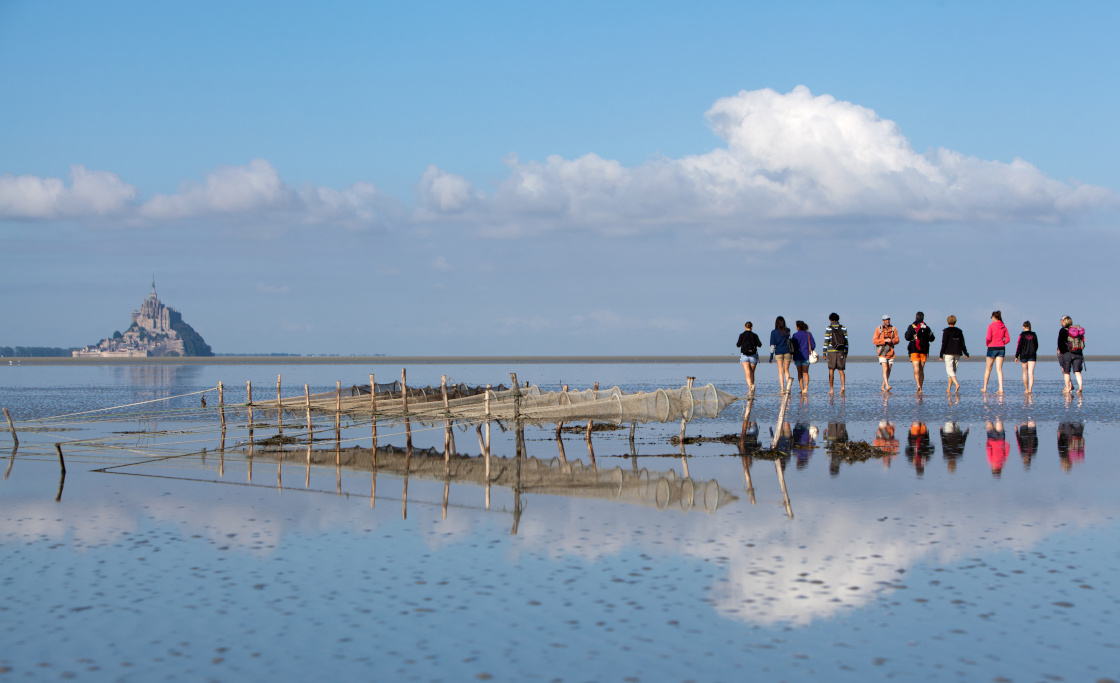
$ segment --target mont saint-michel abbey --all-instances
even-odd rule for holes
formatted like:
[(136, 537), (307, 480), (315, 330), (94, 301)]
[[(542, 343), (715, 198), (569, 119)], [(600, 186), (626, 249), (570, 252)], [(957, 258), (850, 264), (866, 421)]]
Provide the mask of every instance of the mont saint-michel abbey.
[(131, 325), (123, 334), (119, 331), (96, 344), (72, 352), (73, 357), (150, 357), (213, 356), (211, 349), (191, 326), (183, 321), (181, 315), (176, 309), (164, 305), (158, 298), (153, 277), (151, 292), (138, 310), (133, 311)]

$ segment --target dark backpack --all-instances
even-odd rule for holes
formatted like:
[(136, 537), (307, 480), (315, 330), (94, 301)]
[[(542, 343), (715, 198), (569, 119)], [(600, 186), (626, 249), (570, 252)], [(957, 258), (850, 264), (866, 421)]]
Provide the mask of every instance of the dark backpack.
[(846, 353), (848, 349), (848, 342), (846, 333), (842, 325), (837, 324), (835, 325), (830, 325), (830, 329), (828, 345), (831, 349)]

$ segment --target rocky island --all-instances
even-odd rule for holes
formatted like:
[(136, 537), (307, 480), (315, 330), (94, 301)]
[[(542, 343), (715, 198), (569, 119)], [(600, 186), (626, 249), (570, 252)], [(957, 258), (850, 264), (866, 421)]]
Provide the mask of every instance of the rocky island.
[(117, 331), (110, 337), (102, 340), (98, 343), (72, 352), (72, 357), (165, 357), (188, 356), (214, 356), (211, 348), (193, 328), (182, 320), (182, 316), (176, 309), (164, 305), (158, 298), (153, 277), (151, 292), (138, 310), (133, 311), (131, 326), (123, 333)]

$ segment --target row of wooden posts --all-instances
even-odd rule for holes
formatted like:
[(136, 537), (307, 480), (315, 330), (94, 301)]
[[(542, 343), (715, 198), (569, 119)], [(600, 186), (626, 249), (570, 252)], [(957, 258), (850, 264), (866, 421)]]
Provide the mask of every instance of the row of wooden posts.
[[(485, 399), (486, 422), (477, 425), (480, 448), (485, 459), (486, 495), (486, 508), (490, 506), (490, 395), (491, 385), (487, 383)], [(520, 387), (516, 373), (509, 373), (514, 388), (515, 470), (519, 475), (521, 461), (525, 453), (524, 426), (520, 418)], [(450, 454), (456, 450), (447, 393), (447, 378), (444, 374), (441, 378), (441, 396), (445, 412), (445, 473), (450, 474)], [(411, 426), (408, 414), (407, 370), (401, 369), (402, 402), (406, 432), (406, 474), (412, 450)], [(377, 424), (375, 375), (371, 373), (369, 377), (371, 390), (372, 468), (376, 475)], [(341, 381), (336, 383), (335, 427), (336, 465), (340, 465), (341, 433)], [(308, 432), (307, 459), (309, 481), (311, 446), (314, 435), (310, 398), (309, 385), (304, 384), (306, 423)], [(246, 382), (248, 412), (249, 456), (251, 464), (254, 442), (254, 424), (251, 380)], [(221, 426), (220, 452), (224, 455), (227, 425), (225, 413), (224, 384), (220, 381), (218, 385)], [(282, 376), (277, 376), (277, 422), (278, 436), (283, 437)], [(683, 476), (690, 477), (684, 443), (687, 419), (682, 417), (679, 438)], [(772, 447), (776, 447), (781, 427), (791, 396), (787, 393), (782, 399)], [(787, 514), (793, 516), (780, 462), (774, 460)], [(55, 443), (60, 467), (60, 482), (56, 501), (61, 499), (66, 470), (61, 444)], [(744, 413), (740, 442), (742, 449), (754, 402), (753, 395), (748, 400)], [(592, 439), (593, 421), (588, 419), (585, 435), (592, 467), (596, 466)], [(555, 431), (561, 462), (567, 462), (562, 439), (563, 421), (559, 421)], [(18, 436), (8, 409), (4, 406), (3, 410), (14, 443), (13, 457), (18, 446)], [(747, 460), (744, 453), (744, 472), (748, 492), (753, 505), (755, 498)], [(629, 435), (632, 454), (636, 424), (632, 422)], [(520, 510), (519, 491), (515, 491), (516, 510)], [(691, 389), (695, 378), (686, 377), (687, 386)], [(224, 456), (220, 464), (219, 477), (224, 469)], [(407, 500), (407, 476), (403, 496)], [(280, 477), (279, 467), (282, 459), (278, 459), (278, 484)], [(597, 381), (593, 387), (597, 391), (600, 385)], [(563, 390), (568, 391), (568, 385), (563, 385)], [(249, 478), (252, 472), (250, 463)]]

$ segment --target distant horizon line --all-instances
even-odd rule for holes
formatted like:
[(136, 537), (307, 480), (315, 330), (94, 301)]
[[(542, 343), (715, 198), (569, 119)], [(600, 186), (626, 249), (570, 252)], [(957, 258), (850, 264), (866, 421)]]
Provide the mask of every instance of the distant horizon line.
[[(4, 357), (12, 364), (17, 361), (22, 365), (142, 365), (147, 364), (164, 365), (187, 364), (372, 364), (376, 365), (393, 364), (495, 364), (499, 363), (542, 364), (616, 363), (623, 364), (738, 363), (738, 354), (714, 355), (537, 355), (455, 356), (443, 355), (421, 356), (359, 355), (252, 355), (216, 354), (212, 356), (130, 357)], [(1120, 361), (1120, 355), (1085, 355), (1086, 360), (1100, 362)], [(876, 363), (878, 356), (870, 355), (863, 356), (849, 355), (847, 361), (858, 363)], [(984, 356), (961, 362), (984, 363)]]

